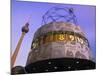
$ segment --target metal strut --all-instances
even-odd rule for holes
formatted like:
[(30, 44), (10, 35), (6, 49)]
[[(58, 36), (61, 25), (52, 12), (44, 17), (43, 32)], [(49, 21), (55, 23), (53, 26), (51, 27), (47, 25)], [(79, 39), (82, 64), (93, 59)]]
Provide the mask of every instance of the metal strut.
[(74, 13), (74, 9), (72, 8), (64, 7), (60, 7), (56, 6), (58, 7), (54, 7), (48, 10), (42, 17), (42, 25), (44, 25), (51, 22), (57, 22), (61, 19), (64, 19), (60, 21), (63, 21), (73, 23), (77, 25), (77, 19)]

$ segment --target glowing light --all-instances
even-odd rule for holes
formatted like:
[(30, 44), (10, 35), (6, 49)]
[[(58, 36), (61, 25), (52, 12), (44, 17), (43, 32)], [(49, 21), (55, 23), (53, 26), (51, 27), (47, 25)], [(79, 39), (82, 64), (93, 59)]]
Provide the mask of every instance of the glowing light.
[(57, 69), (57, 67), (54, 67), (54, 69)]
[(69, 35), (70, 40), (73, 41), (74, 40), (74, 36), (73, 35)]
[(59, 36), (59, 40), (63, 41), (65, 38), (64, 34), (60, 34)]
[(68, 69), (72, 68), (70, 67), (69, 65)]
[(48, 64), (51, 64), (51, 62), (48, 62)]
[(79, 61), (75, 62), (78, 64), (79, 64)]

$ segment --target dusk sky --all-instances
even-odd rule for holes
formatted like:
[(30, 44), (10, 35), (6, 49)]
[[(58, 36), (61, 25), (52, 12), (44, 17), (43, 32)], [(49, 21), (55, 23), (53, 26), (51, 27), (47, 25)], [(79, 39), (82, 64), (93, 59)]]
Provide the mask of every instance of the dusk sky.
[(43, 3), (35, 2), (23, 2), (12, 0), (12, 8), (11, 12), (12, 10), (11, 17), (12, 20), (11, 25), (11, 44), (12, 42), (11, 47), (12, 53), (13, 53), (15, 49), (19, 39), (21, 35), (21, 29), (23, 25), (27, 22), (29, 16), (31, 15), (31, 17), (29, 23), (30, 24), (29, 27), (29, 31), (25, 36), (21, 46), (20, 51), (15, 64), (16, 66), (18, 65), (25, 66), (26, 64), (27, 59), (29, 52), (31, 49), (31, 45), (34, 34), (34, 33), (38, 28), (42, 26), (41, 24), (42, 22), (42, 17), (46, 11), (47, 11), (51, 8), (55, 6), (57, 6), (70, 7), (74, 9), (74, 12), (77, 18), (78, 23), (81, 28), (85, 33), (86, 37), (89, 40), (90, 46), (95, 60), (96, 56), (96, 34), (95, 30), (96, 24), (96, 19), (95, 14), (96, 14), (95, 10), (96, 10), (95, 6), (85, 5), (79, 5), (67, 4), (63, 4), (49, 3), (45, 3), (41, 2)]

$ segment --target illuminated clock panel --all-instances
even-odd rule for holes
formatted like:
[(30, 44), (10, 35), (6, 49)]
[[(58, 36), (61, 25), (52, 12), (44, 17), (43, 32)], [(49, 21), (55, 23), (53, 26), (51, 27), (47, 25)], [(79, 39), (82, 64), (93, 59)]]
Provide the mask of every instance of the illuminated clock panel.
[[(55, 53), (57, 53), (56, 55), (54, 53), (53, 56), (56, 56), (57, 57), (58, 56), (58, 57), (62, 57), (62, 54), (59, 55), (57, 55), (58, 54), (58, 52), (61, 53), (61, 52), (65, 52), (65, 54), (63, 54), (63, 56), (66, 56), (66, 52), (67, 52), (67, 50), (69, 51), (70, 50), (71, 52), (70, 53), (73, 52), (73, 55), (75, 57), (75, 54), (77, 51), (80, 51), (81, 53), (83, 53), (88, 56), (89, 54), (87, 53), (87, 51), (90, 52), (87, 50), (88, 49), (88, 46), (82, 43), (81, 41), (83, 41), (79, 39), (77, 41), (74, 41), (75, 40), (72, 35), (69, 35), (70, 41), (64, 41), (65, 40), (65, 35), (61, 34), (60, 35), (57, 35), (57, 37), (53, 40), (54, 42), (48, 42), (48, 43), (46, 43), (44, 45), (43, 44), (41, 46), (34, 45), (34, 43), (33, 44), (34, 47), (38, 48), (38, 49), (41, 49), (40, 52), (42, 51), (42, 53), (44, 53), (45, 54), (45, 52), (49, 51), (49, 50), (55, 51)], [(41, 55), (41, 53), (38, 56), (40, 56), (38, 59), (40, 59), (42, 56), (40, 56)], [(57, 52), (57, 50), (59, 51)], [(45, 55), (46, 57), (47, 55)], [(63, 51), (62, 51), (63, 48)], [(85, 47), (87, 47), (85, 48)], [(52, 48), (50, 49), (50, 48)], [(66, 49), (68, 49), (66, 50)], [(37, 47), (36, 46), (37, 46)], [(41, 47), (41, 48), (40, 48)], [(86, 48), (87, 48), (87, 49)], [(88, 57), (87, 58), (88, 58)]]
[(73, 44), (74, 46), (75, 42), (82, 44), (80, 45), (82, 46), (83, 45), (87, 45), (88, 47), (88, 43), (87, 40), (78, 36), (79, 34), (78, 35), (74, 34), (68, 34), (72, 32), (64, 33), (66, 32), (58, 32), (57, 34), (57, 32), (53, 34), (52, 35), (52, 31), (51, 33), (47, 33), (50, 35), (44, 35), (37, 39), (36, 38), (32, 44), (32, 48), (38, 48), (40, 45), (52, 42), (56, 42), (61, 41), (66, 42), (64, 41), (69, 42), (70, 40), (71, 44)]
[(85, 36), (83, 32), (79, 27), (79, 26), (74, 25), (70, 23), (60, 22), (54, 22), (56, 23), (51, 23), (44, 25), (37, 30), (34, 36), (35, 39), (37, 36), (45, 34), (52, 31), (70, 31), (78, 33)]

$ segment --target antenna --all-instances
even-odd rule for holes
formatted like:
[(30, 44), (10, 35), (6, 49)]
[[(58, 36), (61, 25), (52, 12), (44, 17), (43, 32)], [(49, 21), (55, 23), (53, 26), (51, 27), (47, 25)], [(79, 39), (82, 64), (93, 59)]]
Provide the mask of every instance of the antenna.
[(11, 57), (11, 67), (15, 66), (14, 65), (19, 52), (21, 44), (23, 40), (25, 35), (29, 30), (28, 25), (29, 27), (29, 23), (28, 23), (30, 18), (29, 18), (25, 25), (22, 27), (22, 33), (17, 45), (13, 54)]

